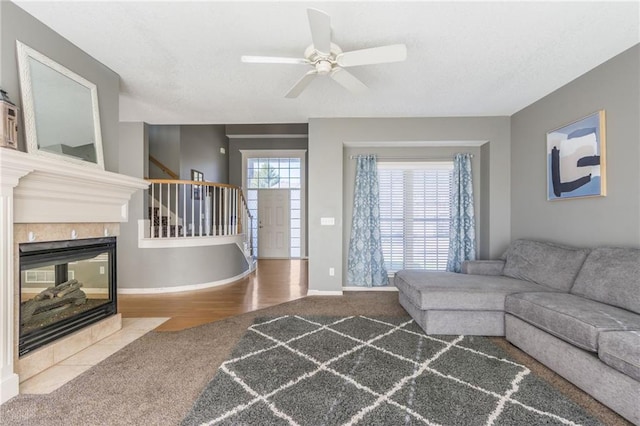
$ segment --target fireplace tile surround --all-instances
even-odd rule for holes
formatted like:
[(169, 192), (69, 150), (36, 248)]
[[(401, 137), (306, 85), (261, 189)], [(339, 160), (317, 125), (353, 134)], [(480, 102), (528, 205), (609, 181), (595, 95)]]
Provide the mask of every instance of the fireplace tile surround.
[[(30, 374), (34, 374), (34, 368), (30, 367), (21, 373), (21, 361), (50, 347), (45, 346), (18, 360), (19, 272), (18, 244), (25, 242), (37, 242), (67, 240), (77, 238), (94, 238), (119, 235), (119, 224), (128, 220), (128, 202), (133, 193), (148, 186), (147, 182), (142, 179), (82, 166), (55, 159), (41, 157), (7, 149), (0, 149), (0, 404), (18, 394), (18, 383)], [(105, 319), (115, 318), (116, 323), (101, 327), (115, 331), (120, 328), (120, 315)], [(80, 343), (71, 345), (81, 347), (84, 329), (67, 337), (77, 336)], [(57, 361), (63, 352), (58, 351)], [(100, 326), (101, 322), (93, 326)]]
[[(20, 253), (18, 286), (19, 312), (20, 317), (19, 330), (19, 355), (20, 359), (39, 348), (115, 314), (117, 310), (116, 236), (84, 238), (73, 228), (74, 239), (18, 243)], [(35, 240), (35, 235), (31, 234), (30, 240)], [(75, 284), (69, 283), (71, 279), (76, 280)]]
[[(121, 328), (121, 319), (119, 313), (80, 330), (33, 351), (19, 358), (17, 350), (14, 354), (14, 360), (20, 383), (80, 351), (117, 331)], [(31, 242), (28, 233), (32, 232), (37, 242), (44, 242), (69, 240), (72, 230), (79, 239), (99, 238), (105, 234), (105, 229), (109, 230), (111, 236), (119, 236), (119, 223), (104, 224), (84, 223), (65, 224), (51, 223), (48, 224), (14, 224), (14, 277), (14, 312), (17, 319), (20, 308), (20, 291), (19, 278), (20, 274), (18, 249), (20, 243)], [(16, 319), (15, 340), (19, 338), (19, 324)], [(27, 237), (22, 241), (19, 237)], [(105, 225), (109, 225), (106, 229)]]
[(63, 338), (59, 339), (52, 343), (22, 357), (17, 360), (17, 372), (20, 378), (20, 383), (65, 360), (118, 331), (122, 328), (122, 320), (120, 314), (116, 314)]

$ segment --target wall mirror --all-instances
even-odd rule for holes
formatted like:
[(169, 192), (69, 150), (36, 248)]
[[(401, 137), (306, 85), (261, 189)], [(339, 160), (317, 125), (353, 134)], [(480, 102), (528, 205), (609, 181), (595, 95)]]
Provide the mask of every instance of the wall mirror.
[(62, 159), (83, 165), (104, 169), (104, 164), (98, 102), (97, 86), (46, 56), (18, 41), (17, 47), (27, 152), (34, 154)]

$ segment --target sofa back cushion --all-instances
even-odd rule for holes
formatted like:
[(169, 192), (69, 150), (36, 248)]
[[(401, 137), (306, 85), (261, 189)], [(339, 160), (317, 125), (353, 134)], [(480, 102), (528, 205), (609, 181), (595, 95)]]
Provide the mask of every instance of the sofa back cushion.
[(588, 256), (572, 288), (571, 293), (604, 303), (612, 305), (635, 312), (640, 314), (640, 249), (624, 248), (595, 248)]
[(503, 272), (505, 276), (516, 278), (536, 283), (562, 291), (569, 292), (579, 271), (584, 262), (590, 250), (567, 247), (545, 242), (541, 242), (521, 239), (513, 242), (508, 249), (505, 255), (505, 266)]

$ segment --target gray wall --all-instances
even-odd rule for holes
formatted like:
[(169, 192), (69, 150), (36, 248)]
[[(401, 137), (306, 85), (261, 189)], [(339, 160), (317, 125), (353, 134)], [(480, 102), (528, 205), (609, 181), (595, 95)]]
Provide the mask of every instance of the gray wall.
[[(84, 52), (11, 2), (0, 1), (1, 16), (0, 27), (0, 50), (1, 54), (0, 73), (0, 87), (7, 91), (11, 99), (18, 107), (22, 108), (16, 52), (16, 39), (20, 41), (97, 85), (104, 157), (106, 170), (118, 172), (119, 146), (118, 140), (119, 100), (119, 76), (114, 72)], [(19, 131), (19, 148), (25, 151), (24, 126), (21, 119)]]
[(308, 132), (308, 123), (275, 123), (273, 124), (234, 124), (226, 125), (226, 134), (231, 138), (235, 138), (239, 137), (247, 139), (263, 137), (272, 138), (276, 137), (280, 135), (285, 135), (289, 137), (296, 136), (307, 138)]
[[(138, 261), (138, 219), (142, 219), (147, 203), (147, 191), (138, 191), (132, 195), (128, 207), (128, 222), (120, 224), (120, 234), (117, 239), (117, 257), (118, 287), (124, 287), (131, 286), (139, 268)], [(142, 178), (148, 175), (147, 163), (149, 144), (148, 126), (144, 123), (130, 123), (120, 122), (119, 127), (119, 139), (122, 146), (120, 158), (120, 168), (122, 173), (132, 176)]]
[(240, 248), (235, 244), (177, 248), (155, 248), (137, 249), (136, 253), (131, 252), (131, 257), (123, 259), (124, 265), (119, 261), (122, 257), (118, 255), (119, 279), (118, 288), (152, 288), (175, 287), (208, 283), (225, 280), (239, 275), (247, 271), (249, 266)]
[[(352, 226), (353, 206), (353, 201), (355, 186), (356, 160), (349, 158), (353, 155), (364, 154), (375, 154), (381, 157), (401, 157), (411, 159), (402, 161), (432, 161), (453, 160), (455, 153), (473, 153), (472, 165), (474, 198), (474, 212), (478, 231), (477, 238), (477, 250), (481, 245), (482, 241), (488, 237), (488, 232), (481, 225), (481, 155), (481, 147), (433, 147), (407, 148), (403, 147), (397, 148), (353, 148), (345, 147), (343, 157), (343, 176), (344, 180), (342, 221), (344, 230), (342, 243), (343, 257), (343, 282), (346, 286), (346, 267), (348, 260), (349, 245)], [(380, 159), (381, 163), (386, 160)]]
[[(203, 247), (144, 249), (138, 248), (138, 220), (144, 216), (146, 192), (138, 191), (132, 198), (129, 204), (129, 222), (122, 224), (120, 236), (118, 240), (118, 287), (123, 288), (149, 288), (172, 287), (205, 283), (228, 279), (247, 271), (248, 264), (237, 244), (229, 244)], [(120, 123), (119, 129), (120, 141), (122, 148), (120, 158), (122, 172), (133, 176), (141, 177), (147, 174), (149, 135), (148, 130), (152, 127), (142, 123)]]
[[(308, 228), (309, 232), (309, 289), (324, 291), (340, 291), (342, 287), (343, 265), (343, 236), (345, 232), (343, 221), (345, 180), (343, 176), (343, 142), (384, 142), (395, 141), (404, 143), (414, 141), (488, 141), (482, 151), (482, 162), (489, 162), (488, 166), (481, 165), (483, 188), (480, 216), (488, 218), (489, 226), (488, 236), (482, 228), (483, 241), (480, 247), (480, 257), (496, 257), (502, 254), (510, 241), (510, 123), (509, 117), (472, 117), (468, 118), (394, 118), (310, 119), (309, 130)], [(336, 226), (320, 226), (320, 217), (335, 217)], [(327, 273), (332, 266), (337, 274), (332, 277)]]
[[(480, 237), (479, 244), (479, 258), (486, 259), (490, 258), (489, 238), (487, 236), (491, 235), (491, 222), (489, 213), (490, 211), (490, 197), (486, 196), (482, 196), (482, 194), (490, 194), (491, 190), (490, 180), (491, 174), (491, 163), (489, 159), (491, 158), (491, 144), (487, 143), (481, 146), (481, 157), (483, 160), (480, 165), (480, 212), (485, 212), (485, 214), (481, 214), (477, 223)], [(477, 166), (474, 170), (477, 172)]]
[(203, 173), (206, 181), (221, 183), (227, 183), (229, 180), (228, 163), (228, 155), (220, 153), (220, 148), (224, 148), (228, 154), (229, 146), (228, 140), (225, 134), (225, 129), (224, 125), (180, 125), (180, 152), (179, 156), (180, 166), (179, 172), (181, 180), (191, 180), (191, 169), (197, 170)]
[[(150, 125), (148, 128), (149, 137), (148, 141), (149, 147), (149, 154), (165, 165), (173, 172), (180, 176), (180, 126), (176, 125)], [(166, 179), (171, 177), (163, 172), (160, 168), (153, 164), (149, 164), (149, 178)], [(148, 162), (148, 158), (143, 161)]]
[[(512, 116), (511, 187), (512, 210), (511, 227), (512, 238), (532, 238), (552, 241), (579, 246), (607, 245), (640, 246), (640, 45), (636, 45), (524, 109)], [(607, 197), (562, 200), (550, 202), (546, 198), (546, 132), (601, 109), (606, 110), (606, 157)]]
[[(149, 153), (178, 175), (182, 180), (191, 180), (191, 169), (201, 171), (204, 175), (206, 181), (222, 183), (228, 183), (228, 155), (220, 153), (220, 148), (224, 148), (228, 154), (229, 149), (228, 140), (225, 134), (225, 127), (221, 125), (150, 125), (149, 130)], [(157, 166), (150, 164), (150, 178), (170, 178), (167, 174), (163, 173)]]

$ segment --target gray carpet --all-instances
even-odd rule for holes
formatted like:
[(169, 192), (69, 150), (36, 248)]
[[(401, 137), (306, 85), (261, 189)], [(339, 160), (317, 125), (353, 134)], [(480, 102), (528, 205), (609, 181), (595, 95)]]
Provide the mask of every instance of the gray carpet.
[(601, 424), (581, 407), (552, 388), (523, 365), (511, 360), (503, 350), (482, 337), (458, 336), (426, 336), (414, 321), (407, 318), (287, 316), (260, 318), (253, 324), (207, 386), (182, 424), (186, 426), (206, 424), (297, 425), (385, 425), (408, 424), (484, 425)]
[[(353, 292), (340, 297), (310, 297), (178, 332), (150, 332), (49, 395), (21, 395), (0, 406), (0, 425), (177, 425), (184, 419), (221, 364), (228, 359), (239, 340), (257, 317), (288, 315), (333, 316), (364, 315), (368, 316), (409, 317), (397, 301), (397, 294), (383, 292)], [(606, 424), (629, 424), (614, 413), (500, 338), (491, 338), (491, 342), (501, 347), (517, 362), (523, 364), (584, 407)]]

